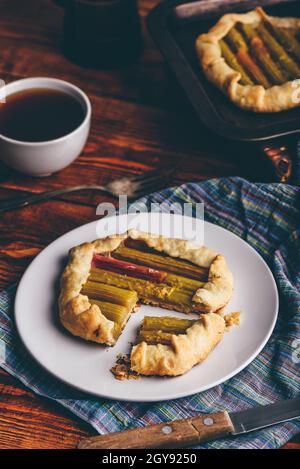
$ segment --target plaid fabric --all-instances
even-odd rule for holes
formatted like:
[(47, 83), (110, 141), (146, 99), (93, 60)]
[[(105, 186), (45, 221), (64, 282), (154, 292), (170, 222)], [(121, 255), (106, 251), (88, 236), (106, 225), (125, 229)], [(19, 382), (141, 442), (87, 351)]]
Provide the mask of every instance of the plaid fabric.
[[(25, 385), (38, 394), (55, 400), (89, 423), (101, 433), (112, 432), (145, 425), (192, 416), (200, 412), (206, 413), (221, 410), (236, 411), (270, 403), (276, 400), (293, 398), (300, 395), (299, 363), (300, 358), (300, 223), (299, 188), (280, 184), (253, 184), (239, 178), (222, 178), (199, 183), (186, 184), (179, 187), (162, 191), (142, 200), (144, 202), (164, 202), (168, 204), (176, 202), (204, 202), (206, 219), (228, 229), (244, 239), (262, 255), (273, 271), (280, 293), (280, 313), (273, 335), (261, 353), (248, 367), (225, 383), (205, 392), (188, 397), (166, 402), (150, 403), (129, 403), (117, 402), (91, 397), (76, 391), (55, 379), (42, 369), (28, 354), (23, 347), (16, 333), (13, 322), (13, 301), (15, 289), (11, 288), (0, 295), (0, 358), (3, 369), (15, 376)], [(281, 446), (300, 430), (300, 418), (291, 422), (284, 423), (243, 436), (227, 438), (198, 446), (198, 448), (276, 448)]]

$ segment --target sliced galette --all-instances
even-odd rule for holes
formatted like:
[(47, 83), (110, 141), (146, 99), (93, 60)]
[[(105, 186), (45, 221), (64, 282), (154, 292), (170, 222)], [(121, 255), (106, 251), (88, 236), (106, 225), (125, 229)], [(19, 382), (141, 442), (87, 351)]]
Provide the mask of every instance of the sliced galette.
[[(131, 314), (138, 304), (147, 304), (184, 313), (202, 314), (199, 319), (191, 320), (176, 318), (145, 318), (139, 338), (139, 344), (134, 347), (132, 353), (132, 368), (142, 374), (166, 374), (175, 375), (185, 371), (204, 358), (220, 339), (225, 328), (225, 323), (220, 313), (232, 296), (233, 282), (232, 275), (223, 256), (204, 246), (196, 246), (188, 241), (147, 234), (132, 229), (124, 235), (104, 238), (77, 246), (70, 251), (69, 260), (61, 279), (61, 291), (59, 301), (60, 319), (64, 327), (74, 335), (84, 339), (108, 345), (115, 345)], [(179, 358), (178, 350), (181, 343), (182, 353)]]

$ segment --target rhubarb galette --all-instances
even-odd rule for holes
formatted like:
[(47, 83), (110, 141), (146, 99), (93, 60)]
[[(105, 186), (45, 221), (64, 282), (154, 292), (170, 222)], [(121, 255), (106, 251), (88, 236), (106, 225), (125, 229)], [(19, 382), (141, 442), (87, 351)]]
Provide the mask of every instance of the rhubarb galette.
[(276, 112), (295, 107), (300, 105), (299, 95), (300, 61), (300, 44), (299, 40), (300, 26), (300, 19), (285, 17), (281, 18), (268, 16), (260, 7), (255, 10), (242, 14), (225, 14), (207, 34), (201, 34), (196, 40), (196, 48), (200, 63), (207, 78), (226, 94), (234, 103), (242, 108), (258, 112)]
[[(133, 230), (124, 235), (109, 237), (80, 245), (71, 250), (68, 264), (62, 276), (59, 302), (61, 322), (71, 333), (84, 339), (110, 345), (114, 345), (138, 303), (153, 305), (183, 313), (209, 313), (196, 321), (174, 318), (149, 318), (145, 320), (140, 336), (146, 338), (132, 350), (132, 365), (134, 370), (142, 374), (179, 374), (203, 359), (220, 339), (225, 327), (224, 319), (216, 313), (220, 312), (230, 299), (233, 287), (232, 275), (223, 256), (203, 246), (199, 247), (183, 240), (155, 236)], [(152, 334), (147, 333), (150, 322)], [(182, 353), (177, 352), (182, 344)]]

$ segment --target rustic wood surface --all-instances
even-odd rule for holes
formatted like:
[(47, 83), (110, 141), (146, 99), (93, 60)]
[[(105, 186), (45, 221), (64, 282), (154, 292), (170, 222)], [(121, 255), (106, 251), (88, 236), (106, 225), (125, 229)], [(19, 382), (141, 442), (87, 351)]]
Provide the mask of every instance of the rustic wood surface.
[[(253, 168), (239, 159), (239, 148), (216, 137), (198, 122), (190, 107), (166, 73), (162, 57), (152, 42), (144, 26), (145, 51), (137, 64), (112, 71), (100, 71), (84, 69), (67, 61), (60, 52), (62, 10), (49, 0), (0, 0), (0, 77), (8, 82), (24, 77), (39, 76), (51, 76), (68, 80), (83, 88), (89, 94), (93, 107), (93, 117), (91, 133), (83, 154), (70, 167), (48, 178), (39, 179), (23, 176), (0, 165), (0, 201), (28, 192), (32, 193), (68, 186), (87, 183), (104, 183), (120, 176), (141, 173), (154, 168), (177, 167), (171, 184), (220, 176), (239, 175), (253, 179)], [(1, 289), (19, 280), (25, 269), (37, 253), (52, 241), (71, 229), (96, 218), (95, 211), (96, 205), (102, 201), (114, 201), (106, 196), (90, 193), (79, 193), (0, 215), (0, 285)], [(0, 370), (0, 448), (74, 448), (81, 438), (95, 434), (92, 429), (60, 406), (39, 397), (27, 390), (14, 378)], [(142, 21), (158, 0), (139, 0)], [(300, 447), (296, 441), (287, 445), (288, 448)]]

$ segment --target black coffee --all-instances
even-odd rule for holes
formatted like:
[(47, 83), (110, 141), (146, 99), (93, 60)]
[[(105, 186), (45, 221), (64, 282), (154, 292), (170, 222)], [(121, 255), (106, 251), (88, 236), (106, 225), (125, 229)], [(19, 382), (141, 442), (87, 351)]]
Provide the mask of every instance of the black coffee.
[(6, 98), (6, 103), (0, 103), (0, 133), (10, 138), (17, 140), (31, 142), (38, 142), (52, 140), (59, 138), (73, 131), (83, 122), (85, 115), (82, 105), (77, 100), (66, 93), (56, 90), (44, 88), (37, 88), (23, 91), (11, 95)]

